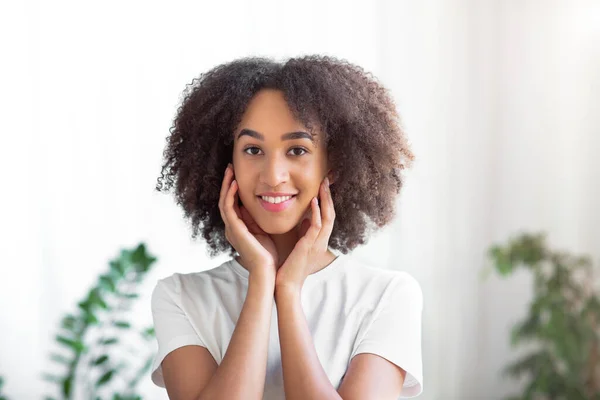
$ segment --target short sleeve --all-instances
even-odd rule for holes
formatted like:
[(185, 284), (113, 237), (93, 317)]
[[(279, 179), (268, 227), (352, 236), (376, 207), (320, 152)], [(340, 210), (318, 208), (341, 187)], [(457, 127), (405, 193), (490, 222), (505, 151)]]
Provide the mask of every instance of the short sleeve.
[(167, 282), (164, 280), (159, 280), (152, 293), (151, 300), (151, 307), (156, 339), (158, 343), (158, 350), (153, 362), (151, 376), (152, 381), (158, 386), (165, 387), (162, 371), (161, 364), (164, 359), (169, 353), (178, 348), (188, 345), (197, 345), (206, 347), (194, 329), (180, 305), (179, 296), (178, 292), (172, 287), (173, 281)]
[(399, 398), (410, 398), (422, 394), (423, 385), (421, 341), (423, 297), (421, 288), (417, 280), (405, 272), (401, 272), (387, 288), (374, 314), (373, 318), (355, 347), (351, 357), (361, 353), (372, 353), (380, 356), (393, 363), (407, 372), (401, 393)]

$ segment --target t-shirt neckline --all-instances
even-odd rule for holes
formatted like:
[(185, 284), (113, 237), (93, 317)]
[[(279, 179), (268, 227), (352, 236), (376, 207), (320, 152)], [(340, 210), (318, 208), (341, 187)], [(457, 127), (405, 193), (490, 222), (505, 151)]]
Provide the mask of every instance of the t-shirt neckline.
[[(314, 273), (307, 276), (304, 285), (310, 284), (322, 281), (326, 279), (336, 272), (344, 262), (346, 258), (346, 254), (339, 254), (332, 262), (325, 267), (318, 271)], [(242, 266), (235, 258), (230, 259), (229, 262), (230, 267), (239, 275), (247, 280), (249, 276), (249, 271)]]

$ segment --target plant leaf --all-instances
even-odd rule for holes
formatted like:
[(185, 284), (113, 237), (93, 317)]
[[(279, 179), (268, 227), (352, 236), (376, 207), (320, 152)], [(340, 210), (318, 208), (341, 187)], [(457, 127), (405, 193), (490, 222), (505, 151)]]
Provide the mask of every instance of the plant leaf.
[(62, 382), (63, 378), (58, 376), (52, 375), (48, 373), (43, 373), (41, 376), (42, 379), (46, 381), (54, 383), (58, 383)]
[(120, 260), (114, 260), (109, 263), (112, 272), (118, 277), (123, 277), (125, 274), (125, 269), (122, 264)]
[(72, 360), (71, 360), (64, 356), (56, 353), (52, 353), (50, 356), (51, 360), (53, 360), (53, 361), (67, 365), (71, 364)]
[(124, 329), (130, 328), (130, 323), (126, 321), (116, 321), (112, 323), (114, 326), (119, 328)]
[(96, 384), (96, 387), (98, 387), (103, 385), (110, 381), (115, 371), (112, 369), (104, 373), (98, 380)]
[(61, 324), (62, 328), (66, 329), (67, 330), (73, 331), (77, 322), (78, 321), (76, 317), (71, 314), (69, 314), (62, 318)]
[(506, 276), (510, 274), (513, 269), (513, 265), (506, 251), (502, 248), (498, 246), (493, 246), (489, 252), (490, 256), (494, 259), (495, 267), (498, 272), (501, 276)]
[(131, 254), (131, 261), (135, 263), (141, 263), (145, 262), (147, 258), (146, 255), (145, 244), (142, 243), (138, 245), (138, 246)]
[(100, 294), (98, 288), (94, 288), (91, 292), (90, 290), (89, 299), (90, 303), (98, 305), (99, 307), (104, 309), (108, 309), (108, 307), (106, 303)]
[(70, 396), (72, 385), (72, 376), (68, 376), (63, 380), (62, 387), (62, 392), (65, 398), (70, 398)]
[(155, 332), (154, 327), (148, 327), (141, 332), (141, 334), (146, 340), (151, 339), (155, 336)]
[(94, 314), (90, 312), (90, 313), (85, 314), (85, 320), (87, 324), (91, 325), (95, 325), (99, 323), (99, 322), (98, 318)]
[(108, 360), (109, 356), (107, 355), (103, 355), (99, 357), (91, 362), (91, 366), (92, 365), (96, 366), (104, 363)]
[(110, 345), (114, 344), (118, 342), (118, 338), (114, 337), (111, 338), (103, 339), (102, 338), (97, 341), (98, 344), (105, 345)]
[(77, 340), (70, 339), (60, 335), (57, 335), (56, 338), (57, 341), (73, 349), (74, 351), (79, 352), (83, 351), (85, 347), (81, 341)]
[(139, 298), (139, 294), (135, 293), (123, 293), (117, 292), (116, 295), (118, 297), (126, 298), (128, 299), (132, 299)]
[(82, 301), (78, 303), (78, 306), (85, 314), (90, 313), (90, 308), (91, 304), (87, 301)]
[(102, 287), (111, 292), (115, 292), (116, 290), (116, 285), (112, 278), (108, 275), (101, 275), (99, 279), (101, 287)]

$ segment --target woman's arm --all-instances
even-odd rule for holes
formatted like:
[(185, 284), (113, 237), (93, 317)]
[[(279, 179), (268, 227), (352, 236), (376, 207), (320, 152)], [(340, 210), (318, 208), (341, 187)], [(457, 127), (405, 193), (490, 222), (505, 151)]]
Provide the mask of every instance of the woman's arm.
[(250, 274), (248, 292), (230, 342), (222, 361), (208, 383), (202, 390), (197, 400), (218, 399), (262, 399), (264, 390), (268, 348), (273, 301), (274, 285), (273, 280), (258, 274)]
[(278, 317), (278, 326), (280, 342), (285, 395), (286, 400), (303, 399), (342, 399), (329, 380), (318, 358), (304, 312), (302, 308), (300, 293), (296, 290), (277, 289), (275, 293)]
[(213, 399), (262, 399), (264, 390), (268, 348), (273, 301), (274, 283), (272, 279), (263, 278), (260, 274), (254, 275), (250, 274), (248, 292), (230, 342), (223, 359), (212, 378), (202, 392), (198, 400)]

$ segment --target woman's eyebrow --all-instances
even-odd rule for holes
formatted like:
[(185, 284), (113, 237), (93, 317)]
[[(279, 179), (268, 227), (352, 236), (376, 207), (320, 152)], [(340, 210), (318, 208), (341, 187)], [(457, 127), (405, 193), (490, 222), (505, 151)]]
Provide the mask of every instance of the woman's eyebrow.
[[(303, 139), (305, 138), (309, 140), (314, 143), (313, 135), (303, 131), (296, 131), (294, 132), (286, 133), (281, 136), (281, 140), (288, 140)], [(243, 128), (238, 135), (238, 139), (245, 135), (255, 138), (259, 140), (264, 141), (264, 136), (260, 133), (251, 129)]]

